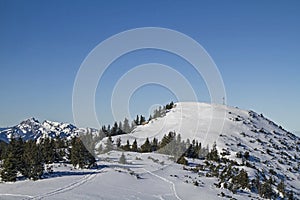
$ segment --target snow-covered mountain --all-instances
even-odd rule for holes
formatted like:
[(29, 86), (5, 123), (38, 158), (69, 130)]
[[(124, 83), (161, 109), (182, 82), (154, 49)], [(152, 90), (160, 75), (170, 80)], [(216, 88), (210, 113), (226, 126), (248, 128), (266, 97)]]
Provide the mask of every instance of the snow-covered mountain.
[[(265, 171), (267, 176), (273, 176), (277, 182), (282, 179), (286, 180), (287, 187), (300, 195), (300, 138), (293, 134), (287, 131), (264, 116), (253, 111), (249, 111), (224, 105), (217, 105), (202, 103), (186, 102), (176, 103), (174, 108), (168, 111), (164, 117), (153, 119), (147, 124), (139, 126), (129, 134), (119, 136), (115, 136), (114, 141), (117, 137), (121, 138), (122, 144), (126, 144), (127, 139), (132, 143), (136, 138), (138, 145), (142, 145), (147, 137), (152, 141), (154, 137), (160, 140), (171, 131), (175, 131), (177, 134), (181, 134), (183, 140), (189, 139), (190, 140), (196, 139), (204, 145), (211, 145), (216, 142), (219, 152), (223, 154), (226, 158), (234, 160), (241, 164), (248, 161), (249, 166), (254, 166), (261, 171)], [(253, 167), (245, 167), (253, 179), (254, 173)], [(249, 155), (246, 161), (244, 156), (245, 153)]]
[[(220, 177), (210, 176), (210, 167), (205, 167), (207, 161), (195, 159), (188, 159), (190, 165), (185, 167), (172, 161), (168, 155), (163, 155), (156, 152), (148, 153), (125, 152), (127, 163), (122, 165), (118, 162), (122, 152), (117, 150), (98, 155), (98, 169), (82, 172), (63, 166), (53, 170), (55, 174), (67, 174), (59, 177), (41, 180), (36, 182), (24, 181), (13, 184), (6, 184), (0, 185), (4, 197), (15, 199), (27, 198), (32, 199), (121, 199), (218, 199), (222, 198), (233, 199), (262, 199), (257, 193), (246, 189), (235, 194), (226, 189), (222, 183), (218, 188)], [(300, 199), (300, 138), (284, 129), (262, 115), (255, 112), (228, 106), (191, 102), (175, 103), (175, 108), (167, 110), (165, 116), (154, 119), (143, 125), (137, 126), (131, 133), (112, 137), (115, 142), (119, 137), (124, 145), (128, 139), (131, 144), (136, 139), (140, 147), (148, 137), (151, 142), (154, 137), (160, 140), (171, 131), (181, 135), (182, 140), (198, 140), (204, 146), (211, 146), (215, 141), (219, 152), (223, 157), (236, 162), (232, 167), (245, 170), (249, 176), (249, 180), (255, 180), (255, 173), (260, 172), (268, 179), (272, 178), (274, 182), (273, 190), (277, 191), (276, 186), (283, 179), (288, 191), (293, 191), (295, 199)], [(24, 138), (54, 137), (59, 136), (71, 137), (82, 130), (69, 124), (45, 121), (41, 123), (34, 119), (29, 119), (12, 128), (0, 131), (0, 137), (5, 136), (5, 140), (18, 135)], [(226, 163), (211, 163), (220, 166), (218, 169), (220, 173), (226, 169)], [(107, 139), (105, 138), (97, 144), (105, 144)], [(202, 170), (196, 167), (204, 166)]]
[[(295, 150), (300, 144), (300, 139), (295, 135), (285, 130), (280, 126), (263, 116), (263, 114), (257, 114), (256, 112), (244, 110), (234, 107), (229, 106), (194, 102), (183, 102), (179, 103), (176, 103), (174, 108), (167, 110), (166, 115), (162, 117), (154, 119), (144, 125), (138, 126), (129, 134), (119, 136), (115, 136), (121, 138), (123, 144), (125, 144), (127, 139), (131, 142), (136, 139), (139, 144), (143, 143), (148, 136), (149, 139), (156, 138), (161, 140), (165, 134), (167, 134), (171, 131), (181, 135), (183, 140), (190, 139), (196, 139), (204, 145), (216, 142), (220, 150), (224, 148), (229, 148), (227, 144), (231, 141), (238, 143), (246, 143), (245, 145), (249, 148), (255, 148), (264, 143), (263, 147), (280, 145), (282, 149), (290, 149)], [(265, 141), (263, 142), (258, 142), (253, 140)], [(236, 148), (231, 147), (232, 150), (236, 150)]]
[(3, 128), (0, 132), (0, 140), (1, 140), (8, 143), (11, 138), (21, 138), (24, 140), (35, 140), (39, 141), (40, 138), (44, 138), (48, 137), (53, 138), (58, 137), (62, 138), (66, 138), (68, 139), (77, 136), (81, 133), (84, 133), (88, 131), (92, 132), (96, 132), (98, 130), (92, 129), (87, 129), (77, 128), (77, 127), (73, 125), (68, 123), (54, 122), (46, 120), (40, 123), (37, 119), (33, 118), (29, 118), (29, 119), (23, 121), (19, 124), (15, 126), (7, 128)]

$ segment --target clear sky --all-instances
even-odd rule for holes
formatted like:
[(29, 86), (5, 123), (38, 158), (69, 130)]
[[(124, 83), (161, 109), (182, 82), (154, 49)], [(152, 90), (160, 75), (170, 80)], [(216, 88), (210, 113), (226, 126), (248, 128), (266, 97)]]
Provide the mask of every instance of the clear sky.
[[(71, 0), (37, 1), (28, 1), (0, 0), (0, 116), (0, 127), (4, 127), (14, 125), (26, 118), (34, 116), (40, 120), (46, 119), (67, 122), (73, 122), (72, 113), (72, 90), (76, 74), (81, 64), (90, 51), (102, 41), (111, 36), (125, 30), (141, 27), (162, 27), (177, 30), (193, 38), (201, 44), (212, 57), (219, 69), (223, 78), (227, 94), (227, 104), (245, 109), (252, 109), (270, 118), (290, 131), (300, 130), (299, 116), (300, 108), (300, 1), (221, 1), (100, 1), (75, 1)], [(190, 70), (183, 69), (186, 63), (173, 55), (158, 51), (147, 50), (129, 54), (117, 60), (109, 69), (99, 84), (96, 96), (97, 113), (101, 123), (111, 123), (111, 116), (107, 113), (109, 106), (110, 91), (120, 76), (129, 69), (139, 64), (151, 62), (165, 63), (173, 67), (186, 76), (196, 90), (200, 101), (210, 101), (204, 81)], [(137, 113), (148, 114), (149, 105), (162, 104), (174, 99), (174, 95), (168, 89), (153, 85), (140, 88), (131, 98), (130, 105), (133, 116)]]

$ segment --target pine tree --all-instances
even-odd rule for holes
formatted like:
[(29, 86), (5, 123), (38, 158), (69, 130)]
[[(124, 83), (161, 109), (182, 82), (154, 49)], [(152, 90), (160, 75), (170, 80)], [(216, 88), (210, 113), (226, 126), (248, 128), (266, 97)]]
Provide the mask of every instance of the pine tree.
[(119, 131), (117, 131), (121, 134), (125, 133), (123, 131), (123, 125), (121, 121), (120, 120), (118, 127)]
[(124, 164), (126, 164), (127, 163), (126, 158), (123, 152), (121, 156), (119, 159), (119, 163)]
[(153, 113), (153, 117), (154, 119), (160, 117), (159, 112), (156, 108)]
[(277, 190), (284, 195), (282, 196), (285, 196), (285, 184), (283, 180), (281, 180), (279, 184), (277, 186)]
[(55, 161), (56, 162), (64, 161), (64, 156), (66, 155), (65, 151), (66, 145), (65, 141), (60, 136), (56, 136), (53, 142), (53, 139), (52, 141), (54, 145), (55, 149), (54, 151), (55, 155), (54, 157)]
[(164, 135), (160, 143), (159, 148), (161, 149), (165, 147), (165, 146), (169, 144), (170, 141), (168, 137), (166, 136), (168, 135)]
[(234, 182), (237, 186), (238, 184), (238, 189), (240, 186), (243, 190), (244, 189), (249, 187), (249, 180), (248, 173), (243, 169), (242, 169), (237, 176), (234, 177)]
[(260, 194), (261, 188), (260, 175), (258, 171), (256, 171), (255, 176), (255, 177), (252, 181), (252, 189), (259, 194)]
[(22, 157), (24, 150), (24, 143), (22, 139), (20, 138), (16, 139), (12, 139), (9, 144), (8, 147), (8, 152), (12, 152), (13, 156), (14, 156), (17, 168), (17, 171), (21, 171), (22, 169)]
[(148, 138), (147, 138), (145, 142), (141, 147), (141, 151), (144, 152), (150, 152), (151, 150), (151, 145)]
[(49, 164), (54, 162), (55, 160), (55, 148), (53, 140), (48, 139), (50, 138), (46, 138), (41, 142), (42, 146), (42, 152), (44, 160), (45, 163)]
[(2, 181), (7, 182), (15, 182), (17, 177), (17, 167), (15, 158), (12, 152), (9, 152), (7, 156), (4, 160), (3, 167), (1, 173), (1, 175)]
[(287, 199), (290, 200), (294, 200), (295, 198), (294, 199), (294, 195), (293, 191), (289, 191), (287, 194)]
[(106, 136), (111, 135), (111, 126), (109, 125), (108, 124), (107, 129), (106, 134), (107, 132)]
[(262, 184), (260, 194), (263, 198), (267, 198), (270, 199), (272, 198), (274, 193), (273, 192), (272, 185), (271, 185), (269, 180), (268, 180)]
[(145, 122), (146, 121), (144, 115), (143, 117), (141, 114), (140, 119), (139, 125), (143, 125)]
[(123, 124), (123, 132), (126, 133), (130, 133), (131, 132), (130, 128), (131, 129), (129, 124), (129, 120), (126, 118), (125, 117)]
[(121, 146), (121, 139), (122, 138), (118, 137), (116, 142), (117, 148), (120, 148)]
[(106, 147), (105, 152), (109, 152), (109, 151), (113, 150), (113, 142), (115, 141), (113, 141), (111, 136), (109, 135), (106, 143)]
[(96, 139), (92, 133), (90, 129), (89, 130), (88, 128), (86, 133), (79, 136), (80, 139), (84, 145), (87, 150), (94, 155), (95, 155), (95, 148), (96, 144), (95, 139)]
[(40, 146), (35, 143), (35, 141), (31, 140), (30, 140), (26, 142), (24, 147), (23, 162), (23, 167), (22, 174), (26, 177), (30, 179), (36, 180), (41, 178), (42, 175), (44, 170), (44, 164)]
[(137, 152), (138, 151), (138, 147), (136, 139), (135, 139), (132, 145), (131, 151), (132, 150), (133, 152)]
[(130, 145), (129, 139), (128, 141), (127, 139), (126, 145), (123, 146), (123, 150), (126, 151), (130, 151), (131, 150)]
[(136, 121), (135, 119), (134, 122), (136, 126), (139, 125), (140, 125), (140, 120), (138, 114), (136, 117)]
[(184, 156), (181, 156), (177, 161), (178, 164), (187, 165), (188, 165), (188, 161), (186, 160)]
[(0, 160), (1, 160), (5, 159), (8, 151), (7, 152), (8, 146), (8, 144), (4, 143), (6, 142), (0, 141)]
[(170, 106), (172, 109), (174, 107), (174, 103), (175, 102), (171, 101)]
[(153, 138), (153, 140), (151, 144), (151, 151), (153, 152), (158, 150), (158, 140), (155, 138)]
[(119, 130), (118, 125), (118, 123), (116, 122), (115, 121), (114, 125), (111, 130), (111, 136), (114, 136), (118, 134), (118, 128)]
[(207, 158), (209, 160), (215, 161), (219, 161), (219, 155), (216, 147), (216, 143), (214, 143), (213, 146), (212, 150), (208, 153)]
[(74, 167), (85, 168), (89, 168), (94, 166), (96, 162), (96, 161), (93, 155), (87, 150), (82, 142), (79, 138), (73, 138), (71, 143), (72, 145), (70, 155), (71, 153), (71, 162)]

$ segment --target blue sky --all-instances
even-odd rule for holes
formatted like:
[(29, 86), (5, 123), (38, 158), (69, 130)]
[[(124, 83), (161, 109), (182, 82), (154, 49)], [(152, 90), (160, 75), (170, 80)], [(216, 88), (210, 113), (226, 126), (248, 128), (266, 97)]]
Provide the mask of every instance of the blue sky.
[[(300, 2), (296, 1), (147, 1), (49, 1), (0, 1), (0, 89), (1, 93), (0, 110), (0, 128), (16, 124), (26, 118), (33, 116), (41, 120), (45, 119), (68, 122), (72, 122), (72, 90), (77, 71), (85, 58), (92, 49), (102, 41), (113, 35), (126, 30), (141, 27), (162, 27), (177, 30), (193, 38), (201, 44), (212, 57), (219, 69), (223, 78), (227, 94), (227, 104), (241, 108), (254, 110), (270, 118), (290, 131), (300, 130), (299, 118), (300, 108)], [(200, 101), (210, 101), (203, 79), (188, 69), (182, 67), (188, 65), (175, 56), (164, 52), (148, 50), (129, 54), (120, 58), (111, 66), (99, 84), (96, 95), (96, 103), (97, 113), (101, 123), (110, 123), (109, 106), (110, 91), (120, 76), (127, 70), (136, 65), (151, 62), (165, 63), (173, 67), (186, 76), (196, 90)], [(132, 97), (129, 105), (133, 115), (138, 113), (148, 114), (149, 105), (162, 104), (174, 99), (174, 95), (168, 89), (153, 85), (140, 88)]]

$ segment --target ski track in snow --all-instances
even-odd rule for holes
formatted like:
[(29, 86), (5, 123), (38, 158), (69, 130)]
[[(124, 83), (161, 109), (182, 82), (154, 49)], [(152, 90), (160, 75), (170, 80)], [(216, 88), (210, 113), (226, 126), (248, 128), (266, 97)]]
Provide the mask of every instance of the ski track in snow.
[[(152, 172), (148, 170), (144, 169), (146, 172), (166, 182), (172, 185), (172, 189), (175, 196), (178, 200), (182, 200), (177, 194), (175, 184), (171, 181), (165, 178), (153, 173), (154, 172)], [(159, 196), (160, 199), (163, 199), (162, 196)]]
[(74, 182), (64, 187), (59, 188), (54, 190), (53, 191), (42, 194), (35, 196), (23, 199), (30, 200), (34, 200), (41, 199), (52, 196), (58, 194), (66, 192), (74, 189), (80, 186), (93, 179), (97, 176), (98, 172), (97, 172), (90, 174), (86, 175), (82, 178), (77, 181)]
[(6, 196), (19, 197), (23, 197), (32, 198), (33, 196), (21, 194), (12, 194), (7, 193), (3, 194), (0, 194), (0, 196)]

